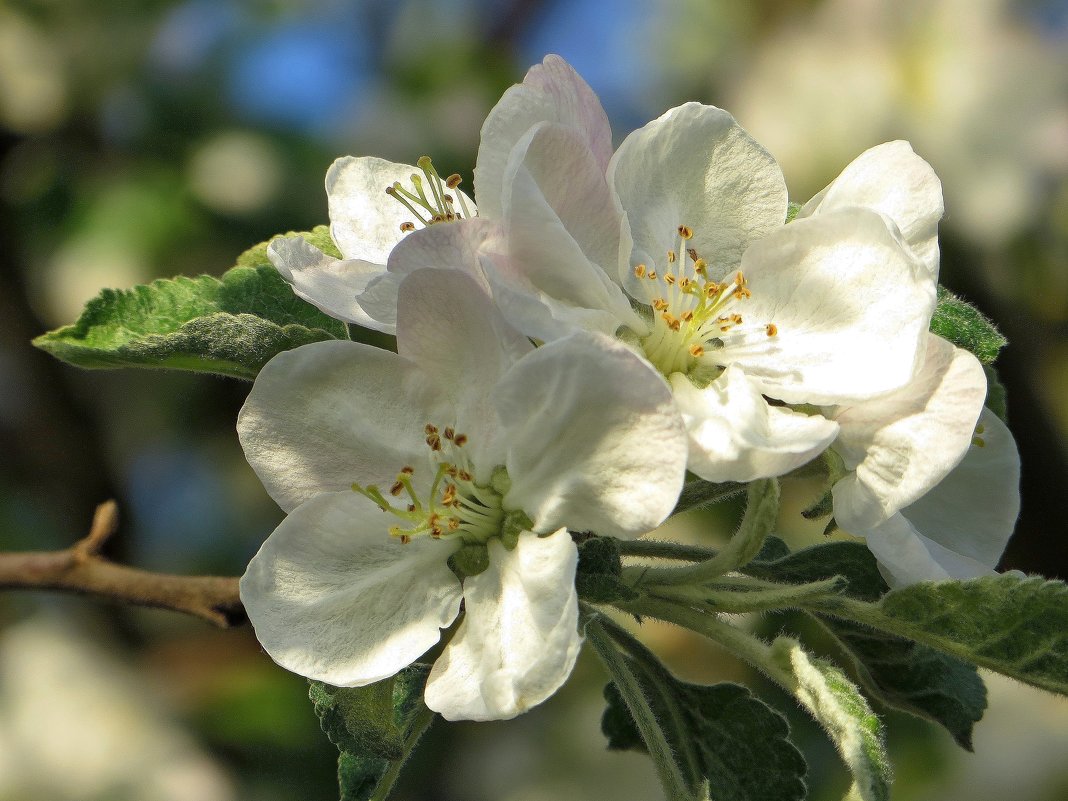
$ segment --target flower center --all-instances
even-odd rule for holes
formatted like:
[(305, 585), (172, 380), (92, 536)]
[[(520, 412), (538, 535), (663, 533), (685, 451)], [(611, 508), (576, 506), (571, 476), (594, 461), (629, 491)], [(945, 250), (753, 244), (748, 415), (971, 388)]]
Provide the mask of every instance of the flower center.
[(677, 229), (678, 250), (669, 250), (666, 256), (666, 266), (661, 274), (641, 263), (634, 267), (634, 275), (645, 282), (645, 300), (652, 309), (653, 323), (651, 332), (641, 340), (641, 346), (647, 358), (666, 376), (679, 372), (689, 375), (702, 368), (718, 368), (713, 352), (729, 345), (736, 346), (755, 336), (776, 337), (779, 329), (774, 323), (748, 324), (740, 312), (741, 306), (752, 294), (741, 270), (719, 282), (709, 278), (709, 264), (687, 243), (693, 236), (693, 229), (681, 224)]
[(404, 466), (388, 490), (388, 495), (399, 500), (391, 502), (375, 484), (365, 487), (354, 483), (351, 489), (375, 502), (382, 510), (397, 517), (401, 522), (388, 528), (390, 535), (399, 538), (403, 545), (420, 536), (461, 540), (466, 544), (481, 545), (496, 536), (508, 541), (531, 523), (524, 513), (504, 510), (502, 500), (510, 484), (504, 467), (497, 468), (488, 484), (479, 484), (473, 478), (474, 470), (464, 449), (468, 437), (450, 427), (440, 428), (428, 422), (424, 429), (426, 443), (430, 451), (430, 467), (435, 471), (428, 491), (421, 493), (413, 480), (416, 470), (411, 466)]
[[(418, 223), (425, 227), (437, 223), (453, 221), (474, 216), (468, 208), (462, 191), (456, 193), (459, 199), (460, 210), (455, 209), (456, 199), (448, 190), (457, 190), (462, 180), (460, 174), (453, 174), (444, 179), (439, 176), (429, 156), (421, 156), (417, 164), (423, 174), (414, 173), (410, 176), (411, 190), (404, 187), (399, 181), (384, 189), (386, 193), (410, 211)], [(400, 230), (405, 233), (415, 230), (417, 226), (416, 222), (406, 221), (400, 224)]]

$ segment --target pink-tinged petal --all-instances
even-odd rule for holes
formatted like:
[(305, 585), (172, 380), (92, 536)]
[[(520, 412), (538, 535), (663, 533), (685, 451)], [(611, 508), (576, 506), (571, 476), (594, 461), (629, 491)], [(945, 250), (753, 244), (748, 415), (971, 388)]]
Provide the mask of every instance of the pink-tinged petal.
[[(784, 224), (788, 194), (782, 173), (772, 156), (745, 132), (727, 112), (714, 107), (689, 102), (672, 110), (626, 137), (609, 166), (609, 181), (628, 217), (634, 247), (621, 277), (630, 292), (634, 281), (630, 268), (640, 263), (664, 272), (668, 251), (678, 248), (678, 226), (689, 226), (695, 234), (687, 244), (706, 260), (715, 275), (735, 269), (749, 243)], [(644, 290), (634, 286), (631, 294), (644, 301)]]
[(653, 529), (671, 513), (681, 490), (686, 464), (686, 432), (667, 385), (649, 364), (616, 340), (593, 334), (576, 334), (547, 344), (521, 360), (499, 383), (494, 398), (508, 445), (506, 465), (512, 484), (504, 499), (506, 508), (523, 510), (532, 518), (536, 532), (552, 531), (559, 527), (625, 538), (636, 537)]
[(299, 236), (275, 238), (270, 244), (267, 251), (268, 258), (287, 282), (291, 284), (295, 294), (335, 318), (376, 330), (392, 333), (392, 320), (382, 321), (370, 316), (357, 301), (357, 296), (365, 291), (372, 280), (384, 273), (384, 265), (358, 260), (337, 260), (319, 250)]
[(287, 512), (316, 494), (348, 490), (352, 484), (392, 483), (398, 471), (406, 465), (425, 464), (427, 452), (423, 428), (427, 422), (451, 422), (452, 410), (440, 399), (438, 390), (412, 362), (390, 352), (355, 342), (331, 341), (307, 345), (275, 356), (260, 372), (238, 418), (238, 433), (245, 455), (269, 494)]
[(915, 154), (908, 142), (899, 140), (872, 147), (848, 165), (838, 177), (799, 211), (798, 218), (855, 206), (865, 207), (879, 212), (893, 220), (916, 255), (925, 265), (932, 276), (937, 277), (939, 268), (938, 223), (944, 211), (941, 183), (930, 164)]
[(510, 87), (489, 114), (482, 127), (480, 144), (474, 176), (475, 191), (481, 214), (493, 219), (501, 218), (505, 168), (512, 149), (531, 127), (541, 122), (559, 123), (574, 131), (590, 152), (603, 173), (612, 154), (612, 138), (608, 119), (595, 94), (571, 66), (557, 55), (547, 55), (542, 64), (531, 67), (522, 83)]
[[(563, 126), (543, 123), (532, 128), (514, 148), (506, 171), (503, 204), (504, 227), (507, 232), (507, 261), (494, 261), (495, 273), (491, 278), (496, 293), (514, 305), (524, 300), (548, 309), (566, 320), (596, 321), (596, 329), (611, 334), (621, 325), (642, 326), (625, 295), (613, 278), (619, 259), (620, 218), (600, 168), (576, 134)], [(525, 332), (539, 339), (551, 339), (564, 333), (558, 323)], [(521, 313), (520, 319), (527, 319), (529, 313)]]
[(466, 579), (464, 588), (465, 616), (455, 635), (433, 667), (424, 692), (427, 706), (449, 720), (507, 720), (546, 700), (566, 681), (580, 652), (582, 639), (578, 631), (578, 602), (575, 586), (577, 550), (566, 529), (562, 529), (544, 538), (525, 531), (514, 549), (508, 552), (498, 540), (489, 541), (490, 567), (479, 575)]
[[(403, 223), (420, 223), (406, 207), (386, 194), (385, 189), (398, 182), (411, 191), (411, 175), (423, 176), (419, 168), (373, 157), (345, 157), (335, 160), (326, 174), (326, 186), (332, 237), (346, 259), (358, 259), (381, 265), (385, 265), (392, 249), (406, 235), (400, 230)], [(468, 205), (474, 214), (474, 204), (468, 199)], [(429, 194), (429, 186), (423, 189)]]
[(462, 592), (459, 582), (446, 563), (453, 546), (429, 539), (417, 539), (406, 545), (386, 532), (393, 519), (367, 499), (350, 492), (317, 496), (294, 509), (264, 543), (240, 581), (241, 599), (262, 646), (278, 664), (301, 675), (337, 686), (361, 686), (387, 678), (417, 659), (438, 641), (441, 629), (450, 625), (457, 615)]
[(669, 380), (689, 435), (689, 470), (710, 482), (749, 481), (782, 475), (806, 463), (817, 456), (833, 442), (838, 432), (838, 424), (818, 415), (807, 415), (784, 407), (770, 406), (737, 366), (731, 366), (706, 388), (699, 389), (684, 375), (675, 372)]
[(497, 425), (490, 395), (497, 382), (523, 356), (534, 349), (529, 341), (506, 322), (491, 300), (473, 279), (457, 270), (426, 270), (415, 271), (405, 279), (400, 288), (398, 311), (398, 352), (421, 369), (439, 396), (455, 409), (455, 421), (447, 421), (469, 437), (468, 449), (478, 471), (492, 471), (504, 456), (495, 445)]
[[(935, 281), (881, 215), (869, 210), (854, 208), (795, 221), (752, 245), (743, 258), (742, 269), (752, 295), (730, 310), (741, 314), (751, 333), (747, 338), (724, 336), (724, 347), (711, 354), (722, 365), (738, 363), (764, 394), (790, 403), (839, 404), (863, 401), (897, 389), (910, 381), (922, 356), (936, 295)], [(766, 324), (775, 324), (777, 334), (765, 335)]]
[(835, 484), (833, 494), (836, 521), (846, 530), (856, 532), (868, 530), (918, 499), (946, 477), (967, 453), (986, 394), (987, 383), (983, 368), (974, 356), (929, 333), (925, 359), (915, 378), (902, 389), (879, 399), (838, 410), (833, 416), (842, 429), (835, 447), (853, 473)]

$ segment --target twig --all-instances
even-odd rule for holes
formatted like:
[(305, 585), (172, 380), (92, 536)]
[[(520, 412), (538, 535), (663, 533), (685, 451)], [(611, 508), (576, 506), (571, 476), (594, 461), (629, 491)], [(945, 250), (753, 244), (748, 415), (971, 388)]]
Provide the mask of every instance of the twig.
[(129, 604), (167, 609), (193, 615), (223, 628), (240, 625), (248, 621), (239, 597), (237, 577), (183, 576), (150, 572), (117, 564), (101, 556), (99, 552), (118, 526), (118, 511), (114, 500), (98, 505), (89, 534), (69, 548), (61, 551), (8, 553), (0, 554), (0, 589), (48, 589), (102, 597)]

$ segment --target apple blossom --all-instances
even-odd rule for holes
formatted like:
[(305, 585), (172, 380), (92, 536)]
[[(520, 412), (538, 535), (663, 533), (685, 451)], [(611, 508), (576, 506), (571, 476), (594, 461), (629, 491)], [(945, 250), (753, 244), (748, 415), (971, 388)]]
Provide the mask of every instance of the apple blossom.
[(361, 686), (389, 676), (420, 657), (456, 619), (463, 599), (465, 616), (429, 674), (426, 704), (449, 719), (510, 718), (551, 695), (567, 678), (581, 645), (574, 580), (578, 553), (567, 529), (631, 538), (652, 529), (672, 512), (685, 472), (685, 433), (667, 387), (628, 348), (611, 339), (581, 333), (536, 349), (501, 317), (471, 278), (454, 271), (423, 270), (410, 275), (399, 288), (397, 354), (348, 341), (319, 342), (279, 354), (262, 369), (238, 421), (246, 456), (287, 517), (266, 541), (241, 580), (241, 596), (262, 645), (280, 665), (337, 686)]

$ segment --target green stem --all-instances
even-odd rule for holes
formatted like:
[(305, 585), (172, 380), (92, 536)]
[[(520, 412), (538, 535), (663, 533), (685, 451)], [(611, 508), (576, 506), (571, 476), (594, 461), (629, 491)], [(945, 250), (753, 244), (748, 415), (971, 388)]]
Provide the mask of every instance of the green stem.
[[(810, 603), (841, 592), (849, 582), (842, 577), (836, 576), (829, 579), (798, 585), (774, 585), (766, 589), (738, 590), (729, 586), (721, 588), (717, 584), (700, 586), (685, 585), (656, 587), (648, 590), (645, 597), (703, 607), (709, 611), (725, 613), (740, 613), (805, 607)], [(621, 601), (616, 604), (619, 608), (638, 614), (630, 605), (641, 604), (641, 599), (634, 601)]]
[(684, 584), (701, 584), (745, 565), (756, 556), (764, 540), (774, 527), (778, 513), (779, 491), (778, 482), (774, 479), (750, 482), (746, 511), (739, 529), (723, 549), (711, 558), (699, 563), (682, 567), (635, 567), (624, 569), (623, 580), (635, 586), (664, 586)]
[(693, 797), (688, 789), (672, 748), (668, 742), (642, 687), (626, 659), (617, 649), (600, 616), (595, 613), (587, 618), (586, 634), (619, 691), (644, 741), (655, 766), (668, 801), (692, 801)]
[(389, 768), (376, 785), (373, 795), (369, 797), (368, 801), (386, 801), (405, 764), (415, 748), (418, 742), (434, 720), (436, 714), (424, 706), (418, 713), (413, 721), (411, 729), (404, 743), (402, 756), (396, 760), (392, 760)]
[(741, 494), (747, 486), (743, 483), (729, 482), (718, 484), (698, 479), (686, 483), (681, 493), (672, 515), (721, 502)]
[(716, 556), (716, 550), (699, 546), (688, 545), (666, 541), (650, 540), (620, 540), (619, 545), (621, 555), (695, 562), (705, 561)]

